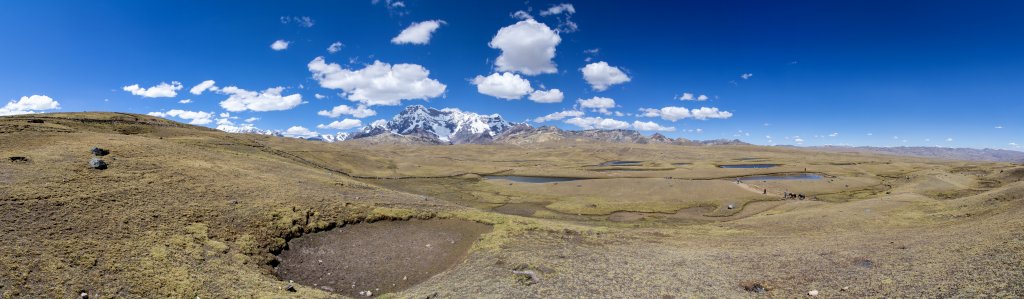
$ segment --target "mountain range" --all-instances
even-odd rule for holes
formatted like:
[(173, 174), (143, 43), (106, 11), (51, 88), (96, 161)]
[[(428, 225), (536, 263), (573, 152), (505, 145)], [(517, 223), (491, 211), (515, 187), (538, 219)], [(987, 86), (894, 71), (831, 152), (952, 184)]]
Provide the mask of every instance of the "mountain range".
[[(412, 104), (389, 120), (380, 120), (351, 133), (340, 132), (334, 135), (321, 135), (302, 139), (330, 142), (352, 141), (373, 144), (514, 144), (520, 145), (549, 142), (595, 141), (600, 142), (646, 144), (653, 143), (683, 145), (749, 145), (743, 141), (725, 139), (700, 141), (681, 138), (670, 138), (659, 133), (647, 136), (633, 130), (618, 129), (614, 130), (563, 130), (553, 126), (534, 127), (528, 124), (507, 121), (497, 114), (484, 115), (452, 108), (438, 109)], [(854, 147), (820, 146), (811, 148), (833, 151), (850, 151), (945, 159), (1005, 162), (1024, 162), (1024, 152), (995, 149), (949, 148), (935, 147)], [(221, 125), (220, 130), (235, 133), (245, 133), (278, 136), (285, 136), (284, 132), (275, 130), (263, 130), (250, 126), (237, 127)]]

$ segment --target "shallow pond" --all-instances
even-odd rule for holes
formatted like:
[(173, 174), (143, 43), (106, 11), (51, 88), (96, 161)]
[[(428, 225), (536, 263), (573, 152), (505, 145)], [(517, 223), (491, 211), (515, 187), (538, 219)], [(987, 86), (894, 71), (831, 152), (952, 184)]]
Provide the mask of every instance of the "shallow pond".
[(437, 220), (384, 221), (349, 225), (328, 231), (310, 234), (290, 240), (287, 248), (277, 256), (279, 263), (275, 270), (278, 277), (311, 287), (361, 298), (360, 292), (371, 291), (374, 295), (399, 291), (415, 285), (458, 264), (465, 258), (471, 245), (484, 233), (492, 228), (488, 225), (462, 220), (443, 219)]
[(549, 177), (527, 176), (485, 176), (485, 179), (490, 180), (505, 180), (522, 183), (543, 183), (560, 182), (564, 182), (580, 180), (583, 180), (587, 178), (558, 177)]
[(779, 166), (781, 164), (728, 164), (726, 165), (718, 165), (719, 168), (736, 169), (743, 169), (764, 168), (770, 168)]
[(610, 161), (599, 164), (599, 166), (637, 166), (641, 165), (643, 161)]
[(756, 175), (737, 178), (738, 180), (743, 181), (757, 181), (780, 180), (819, 180), (823, 178), (823, 176), (818, 174), (808, 173), (801, 173), (797, 174), (786, 174), (764, 175)]

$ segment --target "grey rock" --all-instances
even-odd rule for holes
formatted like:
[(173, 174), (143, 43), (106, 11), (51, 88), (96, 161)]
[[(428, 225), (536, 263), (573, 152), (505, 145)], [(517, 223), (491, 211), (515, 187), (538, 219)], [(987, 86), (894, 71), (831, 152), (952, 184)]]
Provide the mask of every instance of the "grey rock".
[(107, 163), (101, 159), (97, 158), (92, 158), (89, 163), (90, 167), (95, 169), (99, 169), (102, 170), (107, 168)]

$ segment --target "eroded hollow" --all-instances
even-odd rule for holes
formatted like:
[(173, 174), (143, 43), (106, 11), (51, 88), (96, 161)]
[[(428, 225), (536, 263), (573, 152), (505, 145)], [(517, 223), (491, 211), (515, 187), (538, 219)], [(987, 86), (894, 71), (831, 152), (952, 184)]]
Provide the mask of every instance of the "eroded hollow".
[(276, 273), (282, 280), (291, 280), (303, 285), (352, 296), (364, 296), (368, 290), (374, 295), (400, 291), (417, 284), (452, 267), (464, 259), (473, 243), (484, 233), (490, 231), (490, 225), (464, 220), (440, 219), (435, 220), (383, 221), (349, 225), (328, 231), (306, 235), (290, 240), (287, 248), (278, 255), (279, 264), (276, 268)]

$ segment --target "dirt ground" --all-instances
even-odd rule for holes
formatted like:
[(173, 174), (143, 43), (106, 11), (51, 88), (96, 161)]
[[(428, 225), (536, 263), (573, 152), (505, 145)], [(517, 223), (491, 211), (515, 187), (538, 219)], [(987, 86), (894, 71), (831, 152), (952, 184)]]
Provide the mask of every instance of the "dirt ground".
[[(433, 221), (469, 221), (492, 227), (478, 237), (457, 239), (459, 261), (431, 267), (424, 276), (401, 274), (409, 284), (393, 282), (411, 263), (432, 260), (375, 255), (364, 245), (369, 258), (338, 257), (334, 267), (363, 267), (345, 274), (382, 298), (693, 298), (801, 297), (816, 289), (824, 297), (1024, 297), (1024, 165), (923, 159), (860, 153), (753, 146), (688, 146), (575, 142), (504, 145), (430, 146), (316, 142), (286, 138), (226, 133), (143, 115), (115, 113), (71, 113), (0, 117), (0, 298), (70, 298), (85, 292), (92, 298), (341, 298), (353, 296), (350, 279), (347, 289), (324, 290), (317, 275), (295, 280), (293, 293), (274, 267), (288, 267), (275, 254), (320, 234), (340, 234), (351, 243), (409, 245), (445, 240), (449, 227), (409, 226), (401, 223), (445, 223)], [(796, 173), (819, 173), (826, 179), (735, 183), (737, 177)], [(571, 177), (592, 179), (567, 182), (530, 183), (484, 179), (490, 175)], [(87, 167), (94, 145), (110, 150), (105, 171)], [(716, 165), (741, 163), (780, 164), (767, 169), (722, 169)], [(529, 284), (511, 271), (534, 271), (539, 282)], [(783, 200), (779, 191), (807, 194), (808, 200)], [(593, 166), (611, 161), (641, 161), (639, 166)], [(364, 277), (384, 277), (383, 286), (363, 285)], [(413, 255), (431, 253), (426, 249), (409, 247)], [(313, 269), (312, 258), (297, 261)]]
[(382, 221), (349, 225), (328, 231), (315, 233), (290, 240), (287, 248), (278, 255), (279, 264), (275, 269), (278, 276), (285, 280), (292, 280), (300, 284), (355, 296), (369, 296), (400, 291), (448, 269), (465, 258), (472, 244), (484, 233), (490, 230), (489, 226), (471, 221), (446, 219), (437, 220)]

